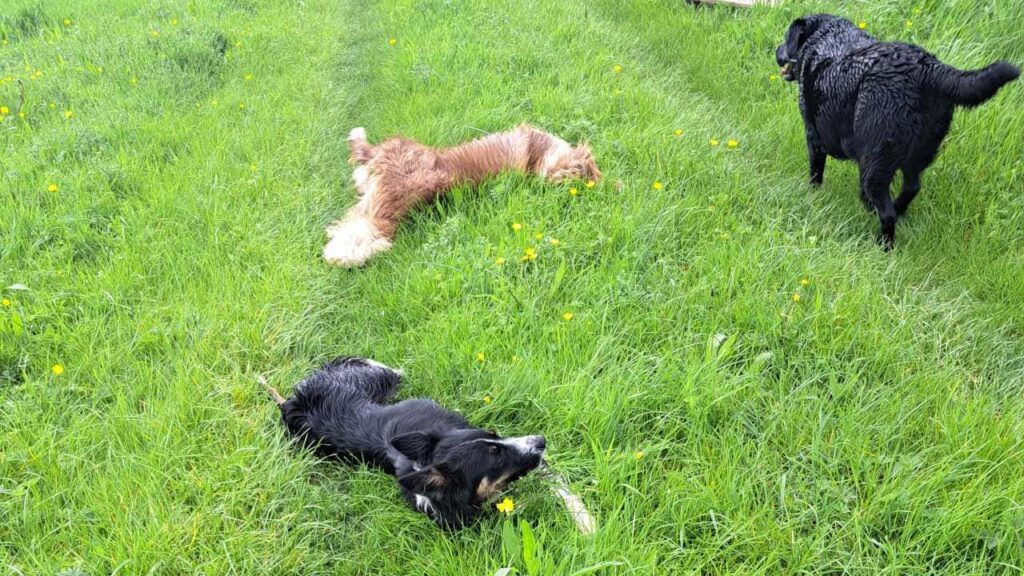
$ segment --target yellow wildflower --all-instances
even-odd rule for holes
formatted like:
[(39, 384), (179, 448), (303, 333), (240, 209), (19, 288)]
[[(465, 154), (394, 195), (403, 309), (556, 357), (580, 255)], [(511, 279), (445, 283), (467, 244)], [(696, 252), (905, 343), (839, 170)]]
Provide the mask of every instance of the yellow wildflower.
[(905, 24), (908, 29), (913, 27), (913, 21), (909, 20)]
[(810, 283), (808, 279), (804, 278), (805, 279), (801, 279), (800, 282), (799, 282), (802, 287), (807, 287)]
[(591, 189), (595, 187), (596, 183), (594, 180), (590, 180), (586, 181), (585, 186), (586, 188)]
[(573, 187), (569, 189), (569, 194), (572, 196), (576, 196), (578, 195), (578, 191), (577, 188)]
[(26, 113), (23, 111), (19, 111), (18, 113), (18, 117), (21, 119), (23, 119), (26, 117)]
[(65, 110), (63, 114), (66, 119), (70, 119), (73, 115), (75, 113), (71, 110)]
[(713, 138), (709, 140), (710, 145), (713, 147), (717, 147), (720, 143), (721, 142), (717, 139), (713, 139)]
[(641, 450), (634, 453), (634, 458), (639, 461), (640, 460), (644, 457), (645, 453), (645, 452)]
[(737, 140), (733, 139), (731, 139), (727, 141), (727, 147), (731, 149), (733, 149), (737, 148), (739, 144)]
[(512, 224), (512, 228), (514, 231), (518, 231), (522, 229), (522, 224), (520, 223), (514, 223)]
[(485, 360), (485, 356), (483, 352), (478, 352), (476, 355), (476, 359), (478, 362), (482, 362)]
[(151, 30), (150, 33), (153, 38), (159, 37), (159, 31), (155, 30)]
[(798, 293), (794, 293), (792, 296), (792, 301), (795, 302), (800, 302), (801, 298), (801, 295)]
[(675, 136), (679, 137), (683, 135), (683, 130), (677, 128), (674, 132)]
[(9, 114), (10, 109), (6, 106), (0, 106), (0, 115), (5, 115)]
[(500, 257), (495, 260), (495, 264), (499, 266), (505, 264), (506, 260), (505, 258), (501, 257)]
[(490, 404), (492, 401), (492, 397), (489, 395), (485, 395), (483, 398), (483, 402), (486, 404)]
[(514, 511), (515, 507), (514, 501), (510, 498), (506, 497), (503, 501), (496, 503), (496, 507), (498, 511), (506, 514), (510, 514)]
[(243, 103), (239, 103), (238, 107), (239, 107), (240, 110), (244, 110), (246, 107), (247, 106)]
[(137, 85), (138, 81), (138, 78), (134, 76), (130, 79), (130, 84), (135, 85)]
[(177, 26), (178, 22), (179, 21), (175, 18), (172, 18), (171, 22), (172, 26)]
[(11, 301), (9, 299), (5, 298), (3, 298), (0, 302), (1, 305), (7, 307), (11, 305)]
[(71, 26), (72, 22), (70, 19), (65, 19), (63, 20), (63, 24), (66, 28), (67, 27)]
[(562, 315), (563, 320), (566, 321), (571, 321), (574, 316), (572, 312), (565, 311)]
[(769, 81), (773, 81), (773, 82), (778, 80), (778, 75), (774, 74), (770, 74), (769, 77)]
[(654, 181), (651, 187), (655, 190), (661, 190), (663, 187), (662, 183), (659, 181)]
[(244, 80), (247, 81), (251, 81), (253, 78), (253, 74), (251, 73), (246, 73), (244, 76)]
[(525, 248), (524, 256), (522, 257), (522, 261), (525, 262), (535, 260), (537, 257), (537, 252), (533, 247)]
[(54, 364), (51, 369), (52, 374), (56, 376), (59, 376), (64, 373), (64, 367), (60, 364)]
[(617, 73), (621, 73), (622, 71), (622, 66), (618, 64), (617, 64), (612, 67), (613, 72)]
[(58, 191), (59, 190), (59, 186), (55, 183), (49, 183), (47, 187), (47, 191), (53, 193)]
[(860, 21), (857, 25), (858, 28), (862, 30), (866, 29), (867, 25), (868, 24), (864, 21)]
[(389, 38), (388, 43), (390, 46), (394, 46), (397, 44), (397, 40), (394, 38)]

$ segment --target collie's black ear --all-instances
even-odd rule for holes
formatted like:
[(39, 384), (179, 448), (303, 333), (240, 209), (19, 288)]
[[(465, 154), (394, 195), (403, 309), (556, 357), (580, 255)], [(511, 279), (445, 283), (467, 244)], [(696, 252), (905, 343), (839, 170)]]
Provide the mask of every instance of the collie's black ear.
[(411, 432), (394, 437), (391, 442), (392, 446), (402, 454), (413, 461), (425, 462), (429, 460), (432, 453), (439, 439), (438, 437), (432, 434), (420, 432)]
[(790, 61), (796, 61), (799, 50), (803, 43), (809, 35), (808, 32), (808, 23), (806, 19), (802, 18), (794, 20), (789, 29), (786, 36), (786, 40), (785, 44), (787, 56)]
[(401, 486), (413, 493), (426, 495), (435, 493), (447, 487), (450, 483), (450, 477), (442, 470), (435, 466), (430, 466), (401, 476), (397, 479)]

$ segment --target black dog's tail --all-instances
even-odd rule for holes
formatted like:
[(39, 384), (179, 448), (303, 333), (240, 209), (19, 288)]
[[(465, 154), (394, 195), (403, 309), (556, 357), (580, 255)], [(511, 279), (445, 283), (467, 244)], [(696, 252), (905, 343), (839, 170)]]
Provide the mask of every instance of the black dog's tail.
[(1007, 61), (998, 61), (980, 70), (962, 70), (937, 62), (927, 67), (923, 77), (924, 86), (942, 93), (958, 105), (969, 107), (978, 106), (994, 96), (1002, 86), (1020, 76), (1020, 69)]

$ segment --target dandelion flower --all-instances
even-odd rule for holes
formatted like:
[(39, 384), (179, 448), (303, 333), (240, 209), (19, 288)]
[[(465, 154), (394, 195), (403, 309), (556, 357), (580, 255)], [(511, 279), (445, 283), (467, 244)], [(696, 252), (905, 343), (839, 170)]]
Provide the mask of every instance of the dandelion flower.
[(71, 26), (72, 22), (70, 19), (65, 19), (63, 20), (63, 24), (66, 28), (67, 27)]
[(858, 28), (862, 30), (866, 29), (867, 25), (868, 24), (864, 21), (860, 21), (857, 25)]
[(239, 107), (240, 110), (244, 110), (246, 107), (247, 106), (243, 103), (239, 103), (238, 107)]
[(0, 115), (5, 115), (9, 114), (10, 109), (6, 106), (0, 106)]
[(500, 257), (495, 260), (495, 264), (499, 266), (501, 266), (505, 264), (506, 260), (505, 258), (501, 257)]
[(594, 180), (590, 180), (586, 181), (585, 186), (587, 189), (591, 189), (595, 187), (596, 183)]
[(9, 299), (5, 298), (3, 298), (0, 302), (1, 305), (7, 307), (11, 305), (11, 301)]
[(59, 376), (64, 373), (64, 367), (60, 364), (54, 364), (51, 369), (52, 374), (56, 376)]
[(18, 113), (18, 117), (21, 119), (23, 119), (26, 117), (26, 113), (23, 111), (19, 111)]
[(906, 28), (912, 28), (914, 24), (913, 21), (909, 20), (907, 21), (906, 22)]
[(394, 46), (397, 44), (397, 40), (394, 38), (389, 38), (388, 43), (390, 46)]
[(138, 82), (138, 78), (134, 76), (130, 79), (130, 84), (133, 85), (137, 85)]
[(565, 321), (571, 321), (574, 316), (572, 312), (567, 311), (562, 314), (562, 319)]
[(660, 190), (663, 188), (663, 184), (659, 181), (654, 181), (651, 187), (655, 190)]
[(522, 259), (523, 262), (531, 261), (537, 259), (537, 253), (534, 247), (530, 247), (525, 249)]
[(721, 142), (717, 139), (713, 139), (713, 138), (709, 140), (710, 145), (713, 147), (717, 147), (720, 143)]
[(71, 110), (65, 110), (63, 114), (66, 119), (71, 119), (74, 114), (75, 113)]
[(674, 132), (675, 136), (679, 137), (683, 135), (683, 130), (677, 128)]
[(246, 73), (244, 76), (244, 80), (247, 81), (251, 81), (253, 78), (253, 74), (251, 73)]
[(482, 362), (485, 360), (485, 356), (483, 352), (480, 352), (476, 353), (476, 359), (478, 362)]
[(778, 75), (774, 74), (770, 74), (769, 77), (769, 81), (771, 81), (773, 82), (778, 80)]
[(172, 18), (171, 22), (172, 26), (177, 26), (178, 22), (179, 21), (175, 18)]
[(727, 147), (731, 149), (733, 149), (737, 148), (739, 144), (737, 140), (733, 139), (731, 139), (727, 141)]
[(570, 196), (576, 196), (578, 195), (578, 191), (577, 188), (573, 187), (569, 189), (569, 192)]
[(58, 191), (59, 190), (59, 186), (55, 183), (49, 183), (47, 187), (47, 191), (53, 193)]
[(543, 233), (537, 232), (539, 233), (535, 233), (534, 236), (535, 240), (542, 240), (543, 238)]
[(496, 507), (498, 511), (506, 514), (510, 514), (514, 511), (515, 507), (514, 501), (510, 498), (506, 497), (500, 502), (496, 503)]
[(621, 73), (622, 71), (622, 66), (618, 64), (617, 64), (613, 66), (612, 70), (616, 73)]
[(483, 402), (486, 404), (488, 404), (492, 403), (492, 397), (489, 395), (485, 395), (483, 398)]
[(806, 287), (809, 286), (810, 283), (808, 279), (804, 278), (805, 279), (801, 279), (800, 282), (799, 282), (802, 287)]
[(801, 301), (801, 295), (798, 293), (793, 293), (792, 297), (792, 301), (796, 303)]
[(522, 229), (522, 224), (520, 223), (513, 223), (512, 226), (511, 226), (514, 231), (518, 231)]
[(641, 450), (634, 453), (634, 458), (639, 461), (640, 460), (644, 457), (645, 453), (645, 452)]
[(153, 38), (159, 37), (159, 31), (155, 30), (151, 30), (150, 33)]

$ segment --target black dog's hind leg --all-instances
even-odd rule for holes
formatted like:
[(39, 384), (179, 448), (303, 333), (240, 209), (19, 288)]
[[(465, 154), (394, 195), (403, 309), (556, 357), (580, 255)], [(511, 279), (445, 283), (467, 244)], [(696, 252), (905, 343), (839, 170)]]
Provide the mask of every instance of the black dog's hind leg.
[(861, 167), (860, 178), (861, 192), (862, 196), (870, 200), (878, 215), (881, 225), (880, 240), (886, 251), (890, 251), (893, 247), (895, 235), (895, 228), (897, 217), (895, 208), (890, 193), (890, 186), (895, 173), (895, 168), (868, 161)]
[(895, 199), (894, 206), (897, 217), (902, 217), (905, 213), (907, 209), (918, 193), (921, 187), (920, 178), (920, 172), (904, 170), (903, 175), (904, 176), (902, 190), (901, 194)]
[(809, 168), (810, 184), (815, 187), (820, 186), (823, 182), (824, 171), (826, 166), (827, 154), (814, 135), (809, 133), (806, 135), (809, 160)]

